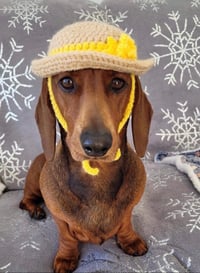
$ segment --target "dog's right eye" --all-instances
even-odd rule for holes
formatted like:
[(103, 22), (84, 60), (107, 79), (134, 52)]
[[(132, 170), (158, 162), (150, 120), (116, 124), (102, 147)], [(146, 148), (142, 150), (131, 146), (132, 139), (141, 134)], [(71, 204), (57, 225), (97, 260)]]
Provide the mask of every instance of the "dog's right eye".
[(59, 84), (60, 88), (65, 92), (68, 92), (69, 93), (74, 91), (75, 87), (74, 83), (72, 79), (73, 78), (67, 77), (62, 78), (60, 81), (59, 79)]

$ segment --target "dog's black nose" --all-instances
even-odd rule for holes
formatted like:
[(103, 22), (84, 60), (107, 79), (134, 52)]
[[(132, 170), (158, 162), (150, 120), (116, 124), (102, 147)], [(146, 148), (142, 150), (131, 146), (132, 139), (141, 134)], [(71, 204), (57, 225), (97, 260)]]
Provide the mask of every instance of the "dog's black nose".
[(111, 147), (112, 145), (112, 137), (110, 133), (111, 132), (105, 131), (99, 133), (88, 130), (86, 130), (81, 134), (80, 141), (81, 139), (81, 144), (86, 154), (87, 155), (93, 157), (99, 157), (104, 156)]

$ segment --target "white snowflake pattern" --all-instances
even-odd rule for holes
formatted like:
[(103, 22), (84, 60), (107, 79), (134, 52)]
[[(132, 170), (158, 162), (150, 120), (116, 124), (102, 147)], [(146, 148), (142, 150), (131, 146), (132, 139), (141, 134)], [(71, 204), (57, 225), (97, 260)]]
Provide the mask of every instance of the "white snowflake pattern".
[[(96, 21), (100, 21), (112, 24), (119, 27), (119, 24), (125, 21), (126, 18), (127, 20), (128, 14), (127, 16), (128, 11), (127, 10), (123, 12), (119, 11), (117, 15), (115, 16), (114, 17), (113, 13), (109, 7), (108, 9), (106, 5), (104, 8), (102, 8), (97, 5), (91, 5), (88, 7), (89, 9), (90, 10), (80, 9), (80, 11), (74, 11), (74, 13), (79, 15), (79, 20), (83, 20), (87, 21), (89, 20)], [(133, 32), (133, 28), (129, 31), (128, 32), (127, 27), (124, 31), (130, 34)]]
[(27, 248), (31, 248), (38, 251), (40, 250), (40, 244), (32, 240), (27, 240), (29, 241), (22, 242), (20, 245), (20, 250), (26, 249)]
[(164, 188), (167, 187), (170, 182), (173, 181), (174, 184), (174, 181), (182, 181), (182, 175), (177, 172), (178, 173), (174, 173), (174, 170), (170, 167), (165, 166), (165, 172), (163, 172), (163, 168), (158, 166), (156, 167), (156, 171), (151, 172), (151, 175), (148, 176), (148, 179), (150, 183), (152, 183), (154, 191), (160, 188)]
[(200, 7), (200, 0), (192, 0), (191, 3), (191, 7), (197, 8)]
[(39, 15), (41, 14), (48, 13), (48, 6), (44, 6), (40, 4), (44, 1), (42, 0), (11, 0), (10, 2), (10, 6), (5, 6), (0, 10), (3, 10), (4, 14), (10, 14), (14, 13), (14, 14), (8, 22), (8, 27), (12, 27), (16, 28), (16, 24), (23, 25), (23, 29), (27, 32), (28, 36), (33, 29), (33, 21), (35, 25), (36, 24), (39, 24), (40, 28), (47, 21), (41, 19), (43, 18)]
[(24, 149), (20, 147), (16, 141), (14, 141), (10, 148), (10, 150), (4, 150), (5, 138), (5, 134), (4, 134), (0, 136), (0, 174), (3, 179), (8, 183), (12, 184), (13, 183), (17, 183), (18, 188), (19, 187), (24, 184), (24, 177), (22, 176), (22, 172), (27, 172), (29, 167), (30, 167), (30, 161), (27, 163), (24, 159), (21, 163), (21, 161), (19, 157), (22, 153)]
[(175, 220), (179, 217), (186, 218), (187, 223), (186, 226), (190, 228), (190, 233), (191, 233), (195, 230), (199, 230), (200, 232), (200, 197), (196, 197), (198, 196), (192, 192), (193, 193), (188, 194), (182, 193), (182, 194), (184, 200), (183, 201), (179, 199), (170, 199), (169, 204), (168, 202), (167, 206), (172, 208), (172, 211), (168, 212), (168, 214), (165, 219), (171, 218)]
[(161, 8), (158, 6), (165, 4), (167, 4), (167, 1), (165, 0), (133, 0), (131, 1), (135, 4), (139, 4), (139, 7), (141, 11), (145, 10), (149, 7), (148, 6), (152, 8), (153, 11), (158, 12), (158, 10)]
[[(1, 178), (0, 176), (0, 195), (3, 193), (6, 188), (6, 187)], [(1, 237), (0, 239), (1, 241)]]
[(196, 14), (193, 16), (193, 20), (194, 24), (192, 29), (190, 30), (188, 26), (188, 20), (186, 17), (183, 25), (179, 25), (180, 15), (179, 11), (175, 12), (173, 11), (168, 14), (169, 18), (174, 26), (170, 26), (170, 24), (165, 23), (163, 29), (160, 25), (156, 24), (151, 34), (154, 37), (158, 37), (162, 38), (161, 43), (153, 45), (158, 48), (159, 48), (159, 52), (154, 52), (151, 54), (155, 59), (156, 64), (159, 65), (161, 59), (165, 59), (169, 62), (164, 66), (164, 70), (170, 70), (165, 76), (165, 80), (167, 80), (169, 84), (176, 85), (179, 76), (181, 84), (184, 78), (187, 82), (187, 86), (188, 90), (192, 88), (199, 88), (199, 82), (196, 80), (200, 78), (200, 72), (199, 68), (200, 62), (199, 55), (200, 57), (200, 47), (199, 43), (200, 39), (199, 33), (200, 27), (200, 21)]
[(96, 4), (100, 4), (104, 1), (102, 0), (90, 0), (90, 2), (92, 2)]
[[(183, 270), (183, 266), (179, 262), (175, 262), (175, 249), (173, 248), (169, 238), (165, 238), (159, 239), (152, 235), (151, 235), (148, 241), (148, 251), (146, 255), (141, 259), (139, 258), (134, 260), (134, 265), (132, 260), (127, 260), (126, 264), (126, 268), (123, 272), (146, 273), (156, 273), (160, 272), (165, 273), (179, 273)], [(182, 262), (183, 261), (185, 270), (189, 268), (192, 261), (191, 257), (183, 256), (185, 257), (181, 257)], [(93, 262), (98, 259), (92, 253), (87, 257), (87, 261), (83, 261), (88, 264), (88, 258)], [(105, 246), (104, 250), (110, 254), (119, 255), (112, 251), (114, 250), (109, 249)], [(114, 246), (116, 243), (113, 239)]]
[[(136, 267), (135, 265), (133, 269), (132, 267), (133, 272), (138, 273), (145, 273), (143, 272), (154, 273), (161, 272), (166, 273), (168, 272), (179, 273), (179, 265), (174, 263), (174, 249), (170, 248), (171, 249), (166, 250), (166, 246), (167, 246), (169, 242), (169, 238), (159, 240), (155, 237), (151, 235), (149, 242), (149, 254), (146, 255), (146, 258), (141, 260), (135, 261)], [(153, 249), (155, 248), (159, 248), (160, 250), (160, 254), (154, 255), (153, 253)]]
[(153, 247), (155, 247), (166, 246), (169, 240), (169, 238), (164, 239), (160, 240), (159, 240), (155, 237), (152, 235), (151, 234), (149, 241), (150, 245)]
[[(47, 56), (47, 52), (43, 51), (42, 50), (39, 54), (38, 52), (38, 57), (43, 58)], [(48, 46), (51, 41), (51, 39), (49, 39), (45, 41), (48, 43)]]
[(11, 265), (10, 261), (9, 263), (5, 265), (0, 267), (0, 270), (3, 270), (4, 273), (8, 273), (10, 271), (7, 270)]
[(26, 79), (30, 81), (34, 79), (30, 71), (29, 65), (22, 69), (24, 58), (18, 58), (19, 60), (18, 62), (14, 60), (14, 55), (18, 53), (22, 52), (23, 46), (21, 45), (17, 45), (14, 39), (11, 37), (10, 43), (11, 51), (7, 59), (3, 57), (3, 53), (4, 47), (2, 42), (0, 45), (0, 110), (3, 104), (5, 104), (7, 111), (4, 117), (6, 121), (13, 120), (17, 121), (18, 117), (17, 113), (12, 109), (14, 105), (18, 110), (22, 111), (22, 107), (20, 101), (23, 101), (23, 103), (27, 108), (31, 109), (31, 103), (35, 98), (32, 94), (24, 94), (27, 90), (27, 88), (31, 88), (33, 86), (24, 82)]
[(197, 148), (200, 144), (200, 112), (199, 108), (196, 107), (194, 111), (193, 112), (193, 116), (188, 116), (187, 114), (188, 110), (187, 101), (183, 102), (185, 103), (177, 102), (178, 107), (179, 106), (178, 110), (181, 114), (181, 116), (176, 118), (174, 114), (169, 111), (171, 110), (161, 108), (162, 113), (164, 114), (163, 119), (166, 120), (167, 118), (169, 124), (171, 125), (171, 129), (160, 129), (160, 132), (155, 135), (160, 136), (162, 141), (166, 140), (169, 141), (173, 139), (176, 145), (174, 147), (177, 151), (180, 147), (180, 149), (187, 150), (191, 150)]

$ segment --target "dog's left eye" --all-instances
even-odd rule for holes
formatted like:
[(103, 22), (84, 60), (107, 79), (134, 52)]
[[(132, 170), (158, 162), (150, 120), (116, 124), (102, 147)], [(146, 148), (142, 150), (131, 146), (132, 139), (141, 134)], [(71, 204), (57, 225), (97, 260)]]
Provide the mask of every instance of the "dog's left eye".
[(69, 77), (65, 77), (60, 80), (59, 81), (59, 85), (64, 92), (73, 92), (75, 87), (73, 80)]
[(126, 83), (123, 79), (119, 78), (114, 78), (113, 80), (112, 78), (111, 86), (110, 86), (113, 92), (117, 93), (121, 91), (126, 85)]

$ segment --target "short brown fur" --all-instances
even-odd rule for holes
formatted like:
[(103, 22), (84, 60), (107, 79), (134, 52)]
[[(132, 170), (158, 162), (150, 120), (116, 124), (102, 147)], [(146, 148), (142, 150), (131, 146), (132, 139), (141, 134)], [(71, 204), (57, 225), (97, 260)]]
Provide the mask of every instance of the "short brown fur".
[[(143, 156), (147, 145), (149, 129), (152, 113), (152, 108), (141, 88), (139, 78), (136, 76), (135, 91), (135, 101), (132, 113), (132, 125), (133, 137), (136, 153), (127, 145), (127, 123), (118, 135), (118, 126), (128, 102), (131, 88), (131, 78), (129, 74), (95, 69), (85, 69), (74, 72), (64, 72), (53, 77), (53, 91), (58, 105), (68, 124), (68, 132), (65, 132), (61, 126), (61, 141), (55, 146), (56, 126), (56, 119), (49, 98), (47, 80), (43, 80), (42, 92), (36, 110), (36, 119), (41, 136), (44, 153), (40, 155), (33, 161), (27, 176), (23, 199), (20, 204), (20, 208), (28, 210), (31, 217), (41, 219), (45, 217), (45, 212), (40, 206), (40, 201), (44, 200), (52, 215), (58, 227), (59, 233), (59, 248), (54, 261), (54, 269), (55, 273), (72, 272), (78, 266), (79, 252), (78, 241), (91, 242), (99, 244), (112, 236), (116, 235), (118, 245), (129, 255), (142, 255), (146, 253), (147, 246), (143, 239), (133, 230), (131, 222), (131, 215), (133, 207), (139, 202), (144, 190), (146, 177), (143, 165), (138, 156)], [(101, 134), (102, 130), (108, 130), (112, 138), (112, 144), (106, 154), (100, 157), (91, 157), (86, 154), (81, 144), (80, 137), (84, 130), (91, 130)], [(60, 79), (70, 76), (76, 84), (75, 91), (68, 93), (61, 91), (59, 84)], [(90, 166), (99, 168), (99, 174), (94, 177), (83, 171), (81, 160), (90, 160)], [(126, 83), (125, 87), (118, 93), (113, 92), (111, 86), (112, 80), (117, 78), (123, 79)], [(119, 147), (121, 151), (121, 156), (119, 160), (113, 161)]]

